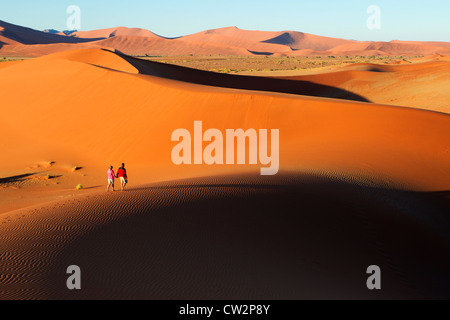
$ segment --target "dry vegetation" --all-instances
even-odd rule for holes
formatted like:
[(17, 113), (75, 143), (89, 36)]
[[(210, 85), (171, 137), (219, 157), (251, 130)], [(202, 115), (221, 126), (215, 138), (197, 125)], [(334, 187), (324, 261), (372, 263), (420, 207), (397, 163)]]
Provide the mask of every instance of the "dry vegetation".
[(259, 56), (252, 57), (236, 56), (143, 56), (139, 56), (141, 58), (153, 61), (177, 65), (202, 70), (226, 73), (232, 73), (254, 71), (270, 71), (293, 70), (305, 70), (337, 66), (356, 63), (379, 63), (377, 64), (391, 63), (401, 60), (407, 61), (410, 59), (420, 57), (418, 56), (311, 56), (291, 57), (287, 56), (283, 57)]
[(0, 64), (1, 62), (16, 61), (20, 61), (25, 60), (30, 58), (16, 57), (0, 57)]

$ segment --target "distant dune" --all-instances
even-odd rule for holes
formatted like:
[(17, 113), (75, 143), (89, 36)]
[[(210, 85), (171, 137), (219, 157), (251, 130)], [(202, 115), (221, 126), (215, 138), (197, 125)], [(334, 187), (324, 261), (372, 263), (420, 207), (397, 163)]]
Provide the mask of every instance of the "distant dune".
[(443, 112), (450, 115), (450, 101), (448, 97), (448, 88), (450, 88), (450, 62), (445, 57), (429, 56), (415, 60), (422, 63), (394, 65), (357, 64), (348, 66), (338, 71), (306, 76), (278, 77), (278, 79), (308, 81), (318, 84), (336, 87), (359, 95), (375, 103), (412, 107)]
[(64, 35), (47, 33), (11, 24), (0, 20), (0, 48), (6, 45), (30, 45), (41, 44), (64, 43), (77, 43), (88, 42), (99, 39), (81, 39), (69, 37)]
[(79, 38), (108, 38), (116, 36), (138, 36), (150, 38), (154, 37), (159, 39), (159, 36), (155, 34), (148, 30), (137, 28), (117, 27), (119, 28), (111, 28), (98, 30), (88, 31), (78, 31), (71, 34), (71, 36)]
[[(244, 56), (261, 55), (288, 55), (292, 56), (315, 55), (421, 55), (444, 54), (450, 54), (450, 44), (445, 42), (414, 42), (402, 41), (380, 42), (358, 41), (332, 38), (319, 36), (295, 31), (281, 31), (277, 32), (240, 30), (236, 27), (229, 27), (209, 30), (173, 39), (163, 37), (145, 29), (121, 27), (87, 31), (79, 31), (66, 35), (59, 33), (42, 32), (14, 25), (4, 22), (0, 22), (0, 55), (33, 57), (66, 50), (93, 48), (117, 49), (126, 54), (133, 55), (240, 55)], [(78, 44), (73, 46), (63, 45), (67, 43)]]

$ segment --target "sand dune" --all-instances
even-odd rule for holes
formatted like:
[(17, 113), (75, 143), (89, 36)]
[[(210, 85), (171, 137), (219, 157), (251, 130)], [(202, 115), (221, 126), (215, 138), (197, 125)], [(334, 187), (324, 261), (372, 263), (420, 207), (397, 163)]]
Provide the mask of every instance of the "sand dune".
[(159, 36), (148, 30), (137, 28), (118, 27), (116, 28), (112, 28), (96, 30), (88, 31), (80, 31), (74, 32), (71, 36), (79, 38), (108, 38), (116, 36), (137, 36), (151, 38), (156, 37), (154, 38), (159, 38)]
[(147, 38), (143, 37), (120, 36), (116, 36), (105, 40), (94, 43), (99, 47), (114, 48), (127, 54), (136, 55), (204, 55), (217, 55), (221, 54), (226, 55), (233, 55), (248, 56), (252, 54), (249, 51), (240, 47), (236, 47), (217, 43), (208, 43), (193, 41), (186, 41), (182, 39)]
[[(165, 38), (145, 29), (120, 27), (97, 30), (76, 32), (69, 35), (36, 31), (31, 29), (0, 22), (0, 54), (7, 56), (39, 56), (61, 51), (76, 49), (99, 48), (116, 49), (126, 54), (133, 55), (236, 55), (249, 56), (256, 55), (293, 56), (316, 55), (417, 55), (450, 54), (450, 44), (443, 42), (396, 41), (384, 42), (356, 41), (319, 36), (295, 31), (280, 31), (276, 32), (243, 30), (233, 27), (213, 29), (177, 38)], [(68, 43), (75, 44), (69, 47)]]
[[(448, 298), (449, 237), (450, 143), (449, 114), (349, 100), (360, 96), (340, 87), (357, 83), (376, 86), (377, 81), (405, 81), (443, 77), (448, 70), (445, 60), (398, 66), (356, 65), (333, 75), (288, 80), (217, 74), (132, 58), (116, 52), (97, 49), (86, 49), (57, 53), (0, 67), (0, 105), (4, 106), (0, 123), (2, 132), (1, 149), (9, 151), (0, 158), (0, 207), (6, 194), (19, 197), (27, 193), (27, 183), (15, 184), (35, 175), (39, 168), (31, 163), (58, 164), (58, 176), (51, 180), (73, 190), (60, 201), (63, 190), (36, 179), (33, 191), (52, 196), (56, 201), (44, 204), (37, 199), (34, 206), (0, 214), (0, 294), (2, 299), (26, 298), (87, 299), (123, 298), (170, 299), (425, 298)], [(174, 144), (169, 138), (175, 129), (186, 128), (191, 131), (195, 120), (202, 120), (204, 128), (231, 129), (266, 128), (280, 130), (280, 174), (273, 177), (260, 177), (260, 165), (175, 166), (169, 157)], [(126, 162), (131, 185), (129, 191), (106, 194), (95, 187), (105, 185), (106, 167)], [(385, 288), (376, 294), (365, 288), (367, 266), (376, 263), (382, 266)], [(73, 264), (81, 265), (84, 290), (72, 293), (65, 289), (66, 267)], [(74, 196), (73, 187), (82, 180), (87, 193)], [(79, 172), (70, 170), (73, 164), (84, 168)]]
[(87, 42), (92, 41), (97, 39), (80, 39), (43, 32), (11, 24), (0, 20), (0, 48), (5, 45), (16, 45), (20, 44), (27, 45), (41, 44), (62, 43), (74, 43)]
[(437, 47), (450, 48), (450, 43), (448, 42), (427, 41), (403, 41), (395, 40), (390, 42), (393, 43), (407, 44), (416, 45), (421, 45), (432, 46)]
[(330, 49), (330, 53), (337, 54), (355, 54), (359, 52), (364, 52), (368, 51), (377, 52), (381, 54), (402, 55), (429, 55), (437, 53), (444, 54), (450, 53), (450, 48), (441, 46), (435, 46), (421, 43), (421, 44), (404, 43), (396, 42), (357, 42), (353, 43), (340, 45)]
[(236, 37), (220, 34), (222, 33), (209, 32), (211, 33), (206, 33), (201, 36), (197, 34), (190, 36), (186, 36), (181, 38), (182, 40), (187, 41), (193, 41), (196, 43), (202, 43), (219, 44), (228, 46), (232, 47), (243, 48), (251, 52), (260, 53), (284, 53), (288, 54), (292, 53), (292, 49), (289, 47), (284, 45), (264, 43), (259, 41), (255, 41), (252, 39), (247, 39), (243, 37)]
[(304, 33), (287, 31), (288, 32), (277, 32), (255, 31), (242, 30), (235, 27), (229, 27), (206, 31), (183, 37), (186, 40), (193, 40), (203, 42), (220, 43), (230, 45), (236, 47), (243, 47), (251, 51), (292, 54), (293, 50), (309, 49), (315, 51), (325, 51), (344, 43), (351, 43), (354, 41), (322, 37)]
[[(450, 294), (448, 276), (450, 243), (447, 231), (450, 224), (448, 215), (449, 203), (444, 194), (411, 193), (377, 188), (366, 188), (314, 176), (290, 174), (264, 178), (247, 175), (194, 179), (153, 184), (114, 194), (97, 193), (11, 213), (0, 225), (0, 242), (1, 298), (6, 299), (291, 299), (388, 299), (448, 298)], [(366, 268), (375, 262), (383, 269), (383, 290), (376, 292), (365, 289)], [(73, 264), (80, 265), (82, 272), (82, 290), (75, 292), (66, 289), (66, 268)], [(280, 210), (280, 202), (285, 207), (291, 210)]]
[(243, 40), (247, 40), (255, 42), (261, 42), (276, 36), (279, 35), (279, 32), (265, 31), (261, 31), (243, 30), (236, 27), (223, 27), (225, 28), (212, 29), (204, 31), (190, 35), (185, 36), (182, 38), (189, 39), (193, 39), (197, 41), (202, 41), (200, 40), (208, 39), (211, 34), (216, 35), (220, 35), (237, 39)]
[(228, 55), (249, 56), (253, 54), (246, 49), (239, 47), (233, 47), (228, 45), (208, 43), (192, 41), (185, 41), (181, 39), (177, 39), (171, 40), (159, 37), (123, 36), (115, 36), (110, 38), (81, 44), (65, 44), (29, 45), (15, 45), (7, 46), (0, 50), (0, 55), (16, 57), (38, 57), (44, 55), (72, 50), (91, 49), (101, 49), (117, 50), (132, 55), (206, 55)]
[(283, 32), (283, 33), (273, 38), (262, 41), (265, 43), (272, 43), (281, 44), (289, 47), (295, 50), (301, 50), (308, 49), (316, 51), (327, 51), (337, 46), (341, 45), (355, 42), (355, 41), (340, 39), (325, 37), (318, 36), (299, 32)]
[(376, 103), (411, 107), (442, 112), (450, 114), (450, 101), (448, 98), (448, 89), (450, 86), (450, 79), (448, 75), (450, 71), (450, 63), (435, 56), (420, 59), (428, 62), (400, 65), (389, 65), (359, 64), (346, 67), (345, 70), (334, 72), (314, 75), (287, 77), (280, 77), (289, 80), (294, 80), (309, 81), (318, 84), (330, 86), (335, 86), (364, 97), (372, 102)]
[[(151, 166), (150, 172), (144, 174), (161, 178), (211, 172), (234, 171), (229, 167), (175, 167), (170, 160), (171, 145), (170, 140), (171, 132), (178, 128), (192, 128), (194, 120), (202, 119), (207, 127), (224, 130), (228, 128), (279, 128), (282, 133), (280, 154), (284, 167), (300, 170), (317, 170), (355, 174), (421, 190), (444, 190), (449, 187), (448, 126), (448, 115), (416, 110), (305, 96), (318, 92), (301, 92), (305, 88), (293, 81), (292, 90), (298, 89), (297, 95), (276, 93), (277, 88), (270, 79), (243, 77), (215, 74), (134, 59), (101, 50), (62, 53), (22, 62), (0, 70), (1, 103), (11, 107), (4, 111), (2, 125), (9, 134), (2, 145), (9, 150), (8, 156), (1, 159), (1, 165), (5, 168), (32, 160), (37, 162), (54, 154), (60, 156), (63, 162), (75, 161), (101, 167), (108, 163), (120, 163), (124, 158), (143, 168)], [(329, 92), (328, 86), (320, 87), (309, 86), (323, 95)], [(134, 124), (123, 132), (123, 121)], [(210, 85), (198, 84), (202, 78), (210, 81)], [(111, 117), (118, 120), (103, 121)]]

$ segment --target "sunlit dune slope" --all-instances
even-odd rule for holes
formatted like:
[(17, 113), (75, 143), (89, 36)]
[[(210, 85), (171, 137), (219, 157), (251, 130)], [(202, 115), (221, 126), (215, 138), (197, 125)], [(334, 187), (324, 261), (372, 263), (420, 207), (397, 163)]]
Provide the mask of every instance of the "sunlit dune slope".
[(249, 171), (259, 174), (260, 166), (215, 165), (175, 166), (170, 157), (174, 144), (170, 139), (174, 129), (186, 128), (193, 132), (193, 121), (202, 120), (204, 128), (231, 129), (263, 128), (280, 130), (280, 171), (312, 172), (368, 183), (372, 182), (421, 190), (448, 190), (450, 186), (450, 128), (448, 115), (433, 112), (301, 95), (273, 92), (272, 82), (259, 79), (252, 86), (261, 85), (259, 91), (224, 88), (224, 84), (242, 81), (229, 75), (210, 74), (208, 79), (221, 85), (194, 84), (198, 73), (188, 69), (130, 59), (112, 52), (101, 50), (83, 50), (53, 55), (26, 61), (0, 69), (0, 103), (3, 115), (1, 119), (2, 137), (1, 148), (8, 151), (0, 160), (3, 169), (24, 166), (35, 160), (75, 161), (87, 167), (99, 168), (99, 177), (103, 182), (104, 168), (110, 164), (125, 162), (134, 167), (134, 175), (146, 176), (150, 180)]
[(313, 75), (285, 77), (279, 77), (284, 79), (291, 80), (309, 81), (318, 84), (337, 87), (354, 93), (376, 103), (411, 107), (448, 113), (450, 113), (450, 100), (448, 96), (448, 88), (450, 88), (450, 61), (445, 61), (445, 57), (437, 59), (432, 57), (422, 59), (427, 62), (410, 64), (394, 65), (360, 64), (352, 65), (338, 71)]

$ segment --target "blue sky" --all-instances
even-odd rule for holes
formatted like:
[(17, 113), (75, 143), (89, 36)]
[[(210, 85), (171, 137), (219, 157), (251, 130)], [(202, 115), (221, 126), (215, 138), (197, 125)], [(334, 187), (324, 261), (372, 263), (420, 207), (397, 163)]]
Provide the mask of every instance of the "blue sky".
[[(81, 10), (81, 30), (88, 30), (120, 26), (145, 28), (163, 36), (172, 37), (179, 36), (219, 27), (236, 26), (242, 29), (279, 31), (286, 30), (300, 31), (319, 35), (359, 40), (387, 41), (396, 40), (450, 41), (450, 1), (444, 0), (369, 0), (344, 0), (340, 1), (322, 0), (305, 1), (301, 0), (227, 0), (223, 1), (209, 0), (137, 0), (133, 1), (103, 0), (23, 0), (19, 1), (5, 1), (0, 7), (0, 20), (41, 30), (51, 28), (62, 30), (67, 29), (67, 16), (66, 10), (69, 5), (78, 5)], [(369, 16), (366, 11), (370, 5), (378, 5), (381, 10), (381, 30), (369, 30), (365, 24)]]

